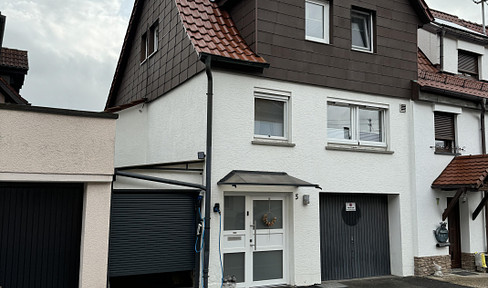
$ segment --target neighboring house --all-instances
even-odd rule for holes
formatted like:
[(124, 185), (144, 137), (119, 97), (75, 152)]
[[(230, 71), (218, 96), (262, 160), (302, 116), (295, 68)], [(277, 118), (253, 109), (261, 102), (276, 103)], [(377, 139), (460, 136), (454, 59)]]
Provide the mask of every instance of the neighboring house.
[[(412, 209), (412, 148), (409, 141), (412, 120), (411, 81), (417, 79), (417, 28), (434, 19), (423, 1), (330, 1), (322, 0), (282, 1), (136, 0), (106, 106), (107, 111), (118, 112), (116, 140), (116, 180), (114, 184), (109, 262), (109, 280), (112, 288), (128, 283), (161, 282), (178, 287), (220, 287), (222, 276), (235, 275), (239, 287), (275, 285), (309, 286), (325, 280), (385, 275), (413, 275), (415, 248), (411, 241), (416, 215)], [(206, 209), (200, 209), (203, 189)], [(205, 224), (203, 238), (198, 225)], [(198, 220), (206, 214), (204, 223)]]
[[(27, 52), (2, 48), (0, 54), (0, 116), (0, 287), (13, 288), (47, 287), (52, 288), (71, 288), (106, 287), (111, 187), (113, 176), (113, 163), (116, 114), (98, 113), (30, 106), (18, 93), (27, 69)], [(0, 19), (2, 36), (5, 19), (2, 15)]]
[(5, 103), (28, 104), (27, 100), (26, 100), (20, 96), (19, 92), (24, 82), (25, 76), (28, 70), (28, 62), (27, 51), (25, 51), (7, 48), (2, 46), (4, 31), (5, 31), (6, 17), (0, 13), (0, 103)]
[[(416, 275), (432, 274), (434, 261), (447, 270), (454, 268), (474, 269), (474, 253), (487, 251), (487, 215), (484, 203), (486, 176), (488, 157), (480, 154), (486, 154), (486, 101), (488, 94), (488, 51), (485, 47), (488, 43), (488, 37), (483, 35), (482, 26), (442, 12), (431, 10), (436, 20), (419, 30), (419, 73), (414, 85), (412, 117), (413, 121), (412, 147), (414, 168), (413, 181), (415, 216), (414, 227)], [(449, 230), (449, 247), (437, 242), (432, 231), (436, 229), (441, 221), (447, 221)]]

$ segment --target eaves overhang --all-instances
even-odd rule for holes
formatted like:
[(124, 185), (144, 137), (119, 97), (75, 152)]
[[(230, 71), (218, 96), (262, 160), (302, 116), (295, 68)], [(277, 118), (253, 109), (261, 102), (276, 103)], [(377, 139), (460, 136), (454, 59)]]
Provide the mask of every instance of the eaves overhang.
[(202, 53), (204, 52), (200, 53), (199, 54), (199, 58), (204, 64), (207, 57), (211, 57), (213, 62), (225, 63), (228, 64), (242, 66), (257, 68), (267, 68), (271, 65), (268, 63), (256, 62), (252, 61), (248, 61), (237, 59), (222, 56), (208, 53)]

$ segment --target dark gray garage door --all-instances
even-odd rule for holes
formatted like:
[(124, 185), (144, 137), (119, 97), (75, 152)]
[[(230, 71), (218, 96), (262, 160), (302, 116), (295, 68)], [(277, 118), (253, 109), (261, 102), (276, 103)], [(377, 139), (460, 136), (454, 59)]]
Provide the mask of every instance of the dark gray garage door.
[(195, 192), (169, 191), (143, 191), (114, 191), (112, 198), (112, 207), (109, 258), (109, 269), (110, 277), (163, 273), (193, 270), (195, 266), (195, 239), (196, 235)]
[(71, 288), (78, 287), (83, 194), (83, 184), (34, 184), (0, 183), (0, 286), (4, 288)]
[(390, 274), (390, 262), (387, 196), (367, 194), (337, 194), (321, 193), (320, 198), (321, 251), (321, 261), (322, 281), (328, 280), (345, 279), (378, 276)]

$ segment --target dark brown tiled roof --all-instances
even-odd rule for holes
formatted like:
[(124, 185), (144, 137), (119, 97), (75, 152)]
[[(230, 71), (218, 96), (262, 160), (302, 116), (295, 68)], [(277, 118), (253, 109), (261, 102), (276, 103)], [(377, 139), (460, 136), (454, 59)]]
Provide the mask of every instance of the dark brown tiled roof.
[(12, 101), (18, 104), (29, 104), (29, 102), (25, 99), (12, 87), (10, 85), (6, 80), (1, 77), (0, 78), (0, 92), (2, 89), (7, 97), (11, 98)]
[(483, 26), (479, 24), (461, 19), (454, 15), (453, 15), (443, 12), (431, 9), (430, 10), (431, 12), (434, 17), (434, 18), (443, 20), (448, 21), (466, 28), (482, 34), (483, 32)]
[(0, 66), (6, 67), (17, 68), (28, 70), (28, 62), (27, 51), (25, 51), (13, 49), (2, 47), (0, 53)]
[(429, 87), (448, 92), (451, 92), (479, 97), (488, 98), (488, 83), (480, 81), (468, 79), (459, 76), (443, 73), (430, 62), (422, 51), (419, 48), (418, 55), (418, 78), (417, 82), (421, 88)]
[(246, 43), (241, 36), (229, 14), (225, 11), (221, 10), (216, 3), (209, 0), (176, 0), (176, 2), (181, 19), (188, 35), (195, 49), (198, 54), (204, 53), (242, 61), (266, 64), (266, 62), (263, 58), (255, 54)]
[(488, 174), (488, 155), (475, 155), (471, 156), (457, 156), (452, 160), (433, 183), (431, 188), (459, 188), (464, 187), (474, 189), (478, 189), (484, 182)]

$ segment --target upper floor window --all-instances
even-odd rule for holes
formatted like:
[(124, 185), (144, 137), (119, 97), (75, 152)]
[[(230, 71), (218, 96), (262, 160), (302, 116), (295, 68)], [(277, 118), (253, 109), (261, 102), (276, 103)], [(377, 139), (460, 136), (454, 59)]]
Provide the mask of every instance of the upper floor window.
[(463, 75), (477, 80), (479, 72), (478, 71), (478, 55), (476, 54), (461, 50), (458, 50), (458, 72)]
[(373, 13), (359, 10), (352, 9), (351, 14), (351, 40), (353, 49), (362, 51), (373, 52)]
[(141, 37), (141, 54), (140, 61), (142, 62), (149, 58), (152, 54), (158, 50), (158, 41), (159, 35), (158, 22), (156, 22), (150, 27), (149, 31), (145, 32)]
[(434, 112), (435, 138), (435, 152), (455, 154), (456, 150), (455, 141), (455, 114), (451, 113), (439, 112)]
[(333, 142), (347, 144), (358, 145), (381, 146), (386, 147), (385, 116), (386, 108), (334, 102), (328, 102), (327, 119), (327, 134), (329, 142)]
[(263, 95), (257, 94), (255, 98), (254, 121), (254, 133), (256, 137), (283, 140), (287, 140), (288, 136), (288, 97), (284, 97), (276, 95)]
[(325, 43), (329, 43), (329, 1), (317, 1), (307, 0), (305, 3), (305, 11), (306, 25), (305, 29), (306, 33), (306, 39)]

